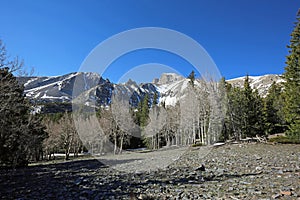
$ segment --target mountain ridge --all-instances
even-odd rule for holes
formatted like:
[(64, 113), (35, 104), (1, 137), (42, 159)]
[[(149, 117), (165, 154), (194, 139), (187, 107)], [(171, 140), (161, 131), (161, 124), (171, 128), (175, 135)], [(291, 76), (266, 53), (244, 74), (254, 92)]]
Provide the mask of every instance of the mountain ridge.
[[(190, 80), (174, 73), (166, 73), (161, 75), (159, 79), (154, 79), (152, 83), (144, 83), (138, 84), (133, 80), (129, 80), (125, 83), (118, 84), (110, 82), (109, 79), (103, 79), (99, 74), (91, 72), (75, 72), (59, 76), (41, 77), (36, 76), (32, 77), (18, 77), (18, 81), (25, 86), (24, 92), (26, 97), (37, 104), (50, 103), (72, 103), (74, 99), (78, 99), (86, 105), (89, 106), (106, 106), (110, 104), (113, 91), (128, 95), (132, 106), (136, 107), (141, 99), (148, 95), (150, 100), (153, 100), (154, 94), (157, 93), (159, 98), (159, 102), (163, 102), (168, 106), (174, 106), (180, 99)], [(257, 89), (259, 94), (263, 97), (267, 95), (268, 90), (273, 82), (279, 83), (284, 81), (279, 75), (273, 74), (268, 74), (260, 76), (249, 76), (250, 85), (253, 89)], [(243, 87), (245, 76), (227, 80), (227, 82), (231, 84), (235, 87)], [(201, 87), (200, 79), (196, 79), (196, 86)]]

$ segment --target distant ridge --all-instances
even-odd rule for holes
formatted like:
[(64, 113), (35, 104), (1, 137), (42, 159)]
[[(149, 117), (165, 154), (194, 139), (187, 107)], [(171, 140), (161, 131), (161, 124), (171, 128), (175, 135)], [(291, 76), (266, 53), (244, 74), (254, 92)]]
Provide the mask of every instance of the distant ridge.
[[(280, 83), (284, 81), (280, 75), (272, 74), (265, 74), (267, 75), (255, 76), (249, 76), (250, 85), (252, 89), (257, 89), (260, 96), (265, 97), (267, 94), (270, 87), (273, 82)], [(242, 76), (244, 77), (240, 77), (232, 79), (227, 80), (228, 83), (232, 84), (232, 86), (237, 87), (243, 87), (244, 81), (246, 76)]]
[[(114, 90), (123, 94), (127, 94), (130, 98), (130, 102), (132, 106), (137, 106), (139, 102), (145, 95), (149, 96), (150, 100), (153, 99), (154, 94), (157, 93), (159, 98), (159, 102), (163, 102), (168, 106), (174, 106), (182, 97), (189, 83), (189, 79), (174, 73), (163, 73), (160, 78), (154, 79), (152, 83), (137, 84), (134, 80), (129, 80), (125, 83), (119, 84), (114, 84), (107, 79), (103, 79), (99, 74), (88, 72), (77, 72), (60, 76), (42, 77), (18, 77), (19, 83), (24, 84), (26, 96), (35, 104), (56, 103), (72, 103), (74, 97), (88, 106), (106, 106), (110, 104), (112, 92)], [(266, 96), (270, 87), (273, 82), (279, 83), (284, 82), (280, 75), (270, 74), (259, 76), (249, 76), (250, 85), (253, 89), (257, 89), (259, 94), (263, 97)], [(243, 87), (245, 77), (239, 77), (226, 81), (236, 87)], [(195, 80), (195, 86), (201, 88), (201, 80)], [(79, 88), (78, 86), (74, 92), (74, 86), (75, 80), (79, 83)]]

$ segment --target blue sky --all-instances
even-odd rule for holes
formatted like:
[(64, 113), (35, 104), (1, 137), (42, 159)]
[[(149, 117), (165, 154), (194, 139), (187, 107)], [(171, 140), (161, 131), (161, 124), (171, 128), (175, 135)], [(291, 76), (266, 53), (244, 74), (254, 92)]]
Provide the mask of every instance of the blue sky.
[[(222, 75), (228, 79), (245, 75), (279, 74), (283, 72), (285, 64), (285, 57), (288, 52), (286, 46), (289, 42), (290, 36), (300, 2), (295, 0), (205, 0), (185, 1), (167, 0), (161, 1), (149, 0), (25, 0), (0, 0), (0, 16), (1, 22), (0, 37), (6, 45), (9, 54), (13, 56), (17, 55), (24, 60), (26, 66), (35, 68), (36, 74), (41, 76), (58, 75), (78, 71), (82, 63), (89, 53), (100, 43), (114, 35), (130, 29), (144, 27), (162, 27), (178, 31), (194, 39), (205, 48), (218, 67)], [(156, 63), (160, 66), (169, 66), (160, 68), (156, 73), (176, 71), (186, 76), (194, 68), (187, 61), (174, 54), (157, 50), (146, 49), (133, 52), (122, 56), (110, 65), (103, 75), (111, 80), (116, 82), (135, 66), (152, 67), (146, 63)], [(152, 78), (151, 70), (144, 70), (144, 74), (148, 74), (148, 79)], [(137, 74), (142, 75), (143, 70), (137, 70)]]

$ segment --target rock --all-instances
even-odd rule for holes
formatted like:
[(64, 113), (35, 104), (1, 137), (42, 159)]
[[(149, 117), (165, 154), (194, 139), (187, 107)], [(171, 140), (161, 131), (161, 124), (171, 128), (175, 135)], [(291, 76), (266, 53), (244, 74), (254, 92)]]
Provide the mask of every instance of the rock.
[(283, 174), (283, 170), (279, 170), (278, 169), (277, 174)]
[(280, 194), (274, 194), (276, 195), (272, 195), (273, 200), (274, 199), (277, 199), (283, 196)]
[(205, 167), (203, 163), (202, 165), (195, 169), (195, 171), (205, 171)]
[[(290, 198), (297, 199), (300, 193), (299, 178), (299, 161), (300, 153), (294, 153), (294, 156), (290, 156), (298, 146), (290, 145), (248, 145), (244, 144), (241, 149), (236, 145), (225, 145), (218, 148), (213, 148), (209, 153), (206, 158), (199, 157), (199, 151), (188, 151), (177, 160), (164, 169), (154, 170), (141, 173), (137, 166), (132, 166), (131, 173), (127, 173), (110, 168), (98, 167), (100, 168), (89, 167), (89, 162), (76, 162), (76, 167), (72, 166), (72, 161), (65, 164), (44, 166), (42, 167), (26, 168), (23, 170), (16, 170), (9, 176), (6, 172), (0, 169), (0, 188), (1, 198), (5, 199), (9, 199), (9, 194), (15, 193), (15, 199), (38, 199), (42, 196), (48, 199), (52, 198), (57, 199), (130, 199), (130, 192), (134, 192), (137, 199), (213, 199), (217, 197), (220, 199), (229, 199), (232, 197), (236, 199), (247, 199), (251, 196), (255, 196), (255, 199), (284, 198)], [(205, 163), (205, 174), (200, 168), (199, 163)], [(263, 161), (256, 159), (256, 157), (261, 157)], [(125, 162), (124, 169), (129, 166)], [(37, 191), (37, 185), (41, 188)], [(32, 191), (28, 193), (25, 191)]]
[(77, 178), (74, 182), (75, 185), (80, 185), (82, 183), (83, 177), (78, 177), (80, 178)]
[(290, 191), (281, 191), (280, 193), (285, 196), (291, 196), (292, 194), (292, 192)]

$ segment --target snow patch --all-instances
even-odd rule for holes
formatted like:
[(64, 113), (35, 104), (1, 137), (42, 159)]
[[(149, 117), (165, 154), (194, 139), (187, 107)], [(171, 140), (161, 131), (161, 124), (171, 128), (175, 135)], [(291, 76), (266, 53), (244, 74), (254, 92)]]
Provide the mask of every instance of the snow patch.
[(33, 78), (27, 81), (24, 85), (24, 87), (28, 86), (29, 84), (39, 79), (39, 77), (35, 78)]

